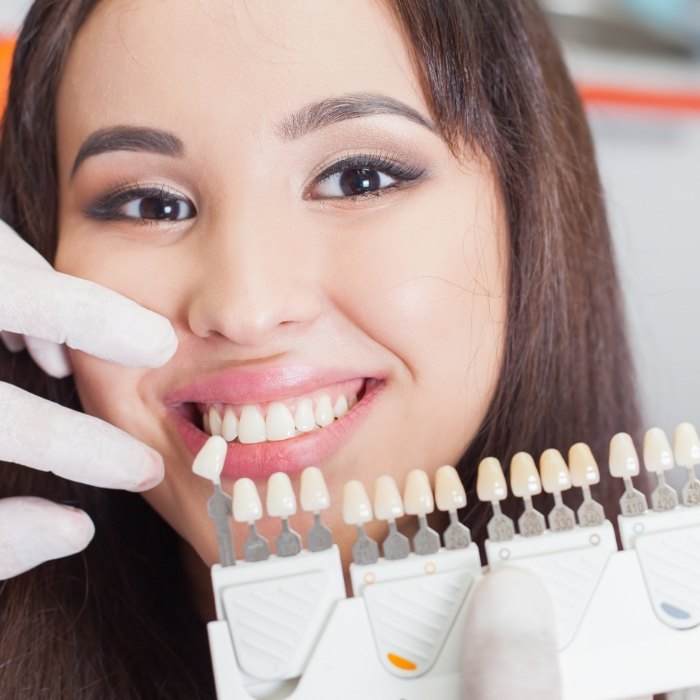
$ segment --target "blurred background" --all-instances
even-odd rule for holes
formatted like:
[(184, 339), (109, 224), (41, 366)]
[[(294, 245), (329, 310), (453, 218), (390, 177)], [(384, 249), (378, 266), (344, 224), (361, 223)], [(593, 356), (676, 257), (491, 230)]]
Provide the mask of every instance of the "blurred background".
[[(626, 296), (633, 349), (640, 378), (646, 426), (659, 425), (670, 435), (678, 422), (689, 421), (700, 427), (700, 192), (700, 0), (540, 0), (565, 50), (566, 58), (587, 107), (607, 196), (621, 277)], [(13, 36), (32, 0), (0, 0), (0, 67), (0, 96), (8, 69)]]

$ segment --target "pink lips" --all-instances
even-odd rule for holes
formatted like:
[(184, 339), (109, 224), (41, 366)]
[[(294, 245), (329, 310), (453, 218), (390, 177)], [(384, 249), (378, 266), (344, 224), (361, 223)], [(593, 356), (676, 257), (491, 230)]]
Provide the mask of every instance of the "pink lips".
[(259, 479), (267, 478), (276, 471), (283, 471), (293, 475), (300, 473), (305, 467), (319, 464), (342, 446), (356, 427), (362, 422), (384, 383), (376, 378), (363, 382), (363, 375), (329, 370), (321, 371), (313, 368), (288, 366), (257, 371), (235, 370), (197, 380), (168, 394), (163, 401), (169, 408), (168, 417), (192, 455), (196, 455), (209, 437), (185, 415), (181, 404), (189, 403), (263, 404), (275, 400), (282, 400), (308, 394), (326, 387), (354, 380), (365, 384), (365, 393), (362, 399), (351, 411), (331, 425), (308, 434), (283, 441), (252, 444), (230, 443), (222, 476), (229, 479), (244, 477)]

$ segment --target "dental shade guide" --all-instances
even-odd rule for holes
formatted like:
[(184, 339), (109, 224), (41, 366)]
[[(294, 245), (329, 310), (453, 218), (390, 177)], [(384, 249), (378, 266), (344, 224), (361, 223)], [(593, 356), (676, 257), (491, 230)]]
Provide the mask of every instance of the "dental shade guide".
[[(506, 495), (506, 481), (497, 459), (483, 459), (477, 477), (477, 496), (493, 507), (483, 567), (477, 546), (463, 536), (446, 536), (466, 500), (450, 467), (436, 471), (434, 501), (427, 474), (408, 477), (403, 501), (393, 479), (380, 476), (375, 487), (374, 510), (361, 482), (350, 482), (344, 490), (344, 520), (358, 530), (359, 547), (349, 573), (354, 597), (346, 597), (338, 547), (310, 552), (310, 547), (296, 554), (212, 569), (217, 618), (208, 628), (219, 700), (326, 700), (376, 700), (461, 700), (459, 676), (461, 640), (472, 586), (490, 571), (506, 566), (523, 568), (538, 576), (550, 594), (555, 615), (563, 700), (619, 699), (700, 685), (700, 521), (694, 465), (700, 463), (700, 440), (690, 423), (675, 429), (673, 455), (662, 431), (648, 431), (644, 445), (644, 468), (661, 476), (651, 510), (630, 479), (639, 472), (639, 460), (630, 436), (619, 434), (610, 441), (610, 474), (624, 481), (618, 524), (623, 549), (618, 551), (613, 527), (590, 492), (601, 476), (589, 447), (581, 442), (569, 449), (567, 465), (559, 452), (547, 450), (539, 459), (540, 471), (533, 475), (534, 460), (528, 454), (511, 464), (511, 487), (524, 501), (543, 488), (553, 506), (542, 534), (515, 534), (512, 521), (499, 510)], [(422, 553), (423, 540), (414, 540), (413, 553), (391, 542), (403, 542), (395, 522), (404, 512), (418, 517), (420, 529), (433, 506), (449, 516), (444, 547)], [(316, 516), (329, 505), (321, 471), (314, 470), (301, 482), (302, 509)], [(674, 466), (688, 471), (680, 505), (670, 506), (666, 478)], [(381, 556), (364, 529), (374, 517), (390, 526)], [(268, 516), (287, 518), (292, 512), (280, 504), (289, 494), (285, 487), (268, 504)], [(571, 487), (583, 497), (575, 522), (560, 494)]]

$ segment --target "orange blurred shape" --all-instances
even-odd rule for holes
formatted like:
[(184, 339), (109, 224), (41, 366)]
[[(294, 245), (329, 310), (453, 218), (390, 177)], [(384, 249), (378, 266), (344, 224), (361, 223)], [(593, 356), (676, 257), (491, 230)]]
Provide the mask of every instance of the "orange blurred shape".
[(6, 101), (10, 70), (13, 52), (15, 43), (15, 39), (10, 37), (4, 37), (0, 36), (0, 115), (4, 110)]

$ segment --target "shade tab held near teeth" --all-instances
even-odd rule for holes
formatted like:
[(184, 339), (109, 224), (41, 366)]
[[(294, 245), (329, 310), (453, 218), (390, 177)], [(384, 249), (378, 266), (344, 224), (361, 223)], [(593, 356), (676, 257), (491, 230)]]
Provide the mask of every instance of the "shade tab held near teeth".
[(677, 426), (674, 432), (674, 454), (676, 463), (680, 466), (687, 468), (691, 468), (695, 465), (700, 463), (700, 439), (694, 426), (689, 423), (682, 423)]
[(238, 522), (253, 522), (262, 518), (263, 514), (262, 505), (259, 494), (254, 482), (249, 478), (240, 478), (234, 482), (233, 491), (233, 517)]
[(277, 472), (269, 476), (266, 500), (266, 509), (269, 516), (274, 517), (287, 518), (296, 513), (297, 507), (296, 500), (290, 478), (285, 472)]
[(499, 460), (493, 457), (487, 457), (481, 461), (478, 468), (477, 481), (477, 495), (479, 500), (485, 502), (495, 502), (503, 500), (507, 497), (507, 489), (505, 477)]
[(466, 506), (467, 502), (467, 497), (464, 487), (457, 471), (452, 465), (443, 465), (436, 471), (435, 478), (435, 498), (437, 507), (440, 511), (449, 512), (457, 510)]
[(568, 462), (570, 477), (573, 485), (577, 487), (590, 486), (599, 483), (600, 479), (599, 469), (591, 450), (587, 444), (583, 443), (576, 443), (570, 449), (568, 455)]
[(305, 468), (301, 475), (300, 497), (302, 510), (306, 512), (319, 512), (326, 509), (330, 506), (330, 499), (328, 489), (321, 471), (318, 467), (313, 466)]
[(206, 442), (194, 459), (192, 466), (192, 471), (196, 474), (211, 481), (216, 484), (220, 482), (220, 476), (224, 466), (227, 450), (227, 443), (221, 436), (212, 436)]
[(514, 455), (511, 461), (510, 468), (510, 483), (511, 491), (517, 498), (529, 498), (542, 492), (542, 487), (539, 473), (533, 458), (529, 453), (523, 452), (519, 452)]
[(374, 511), (377, 519), (385, 521), (396, 520), (404, 515), (404, 508), (402, 499), (399, 490), (395, 481), (391, 476), (384, 475), (377, 478), (375, 483), (374, 500)]
[(405, 512), (409, 515), (413, 515), (424, 516), (434, 511), (434, 499), (428, 476), (423, 470), (415, 469), (407, 474), (403, 497)]

